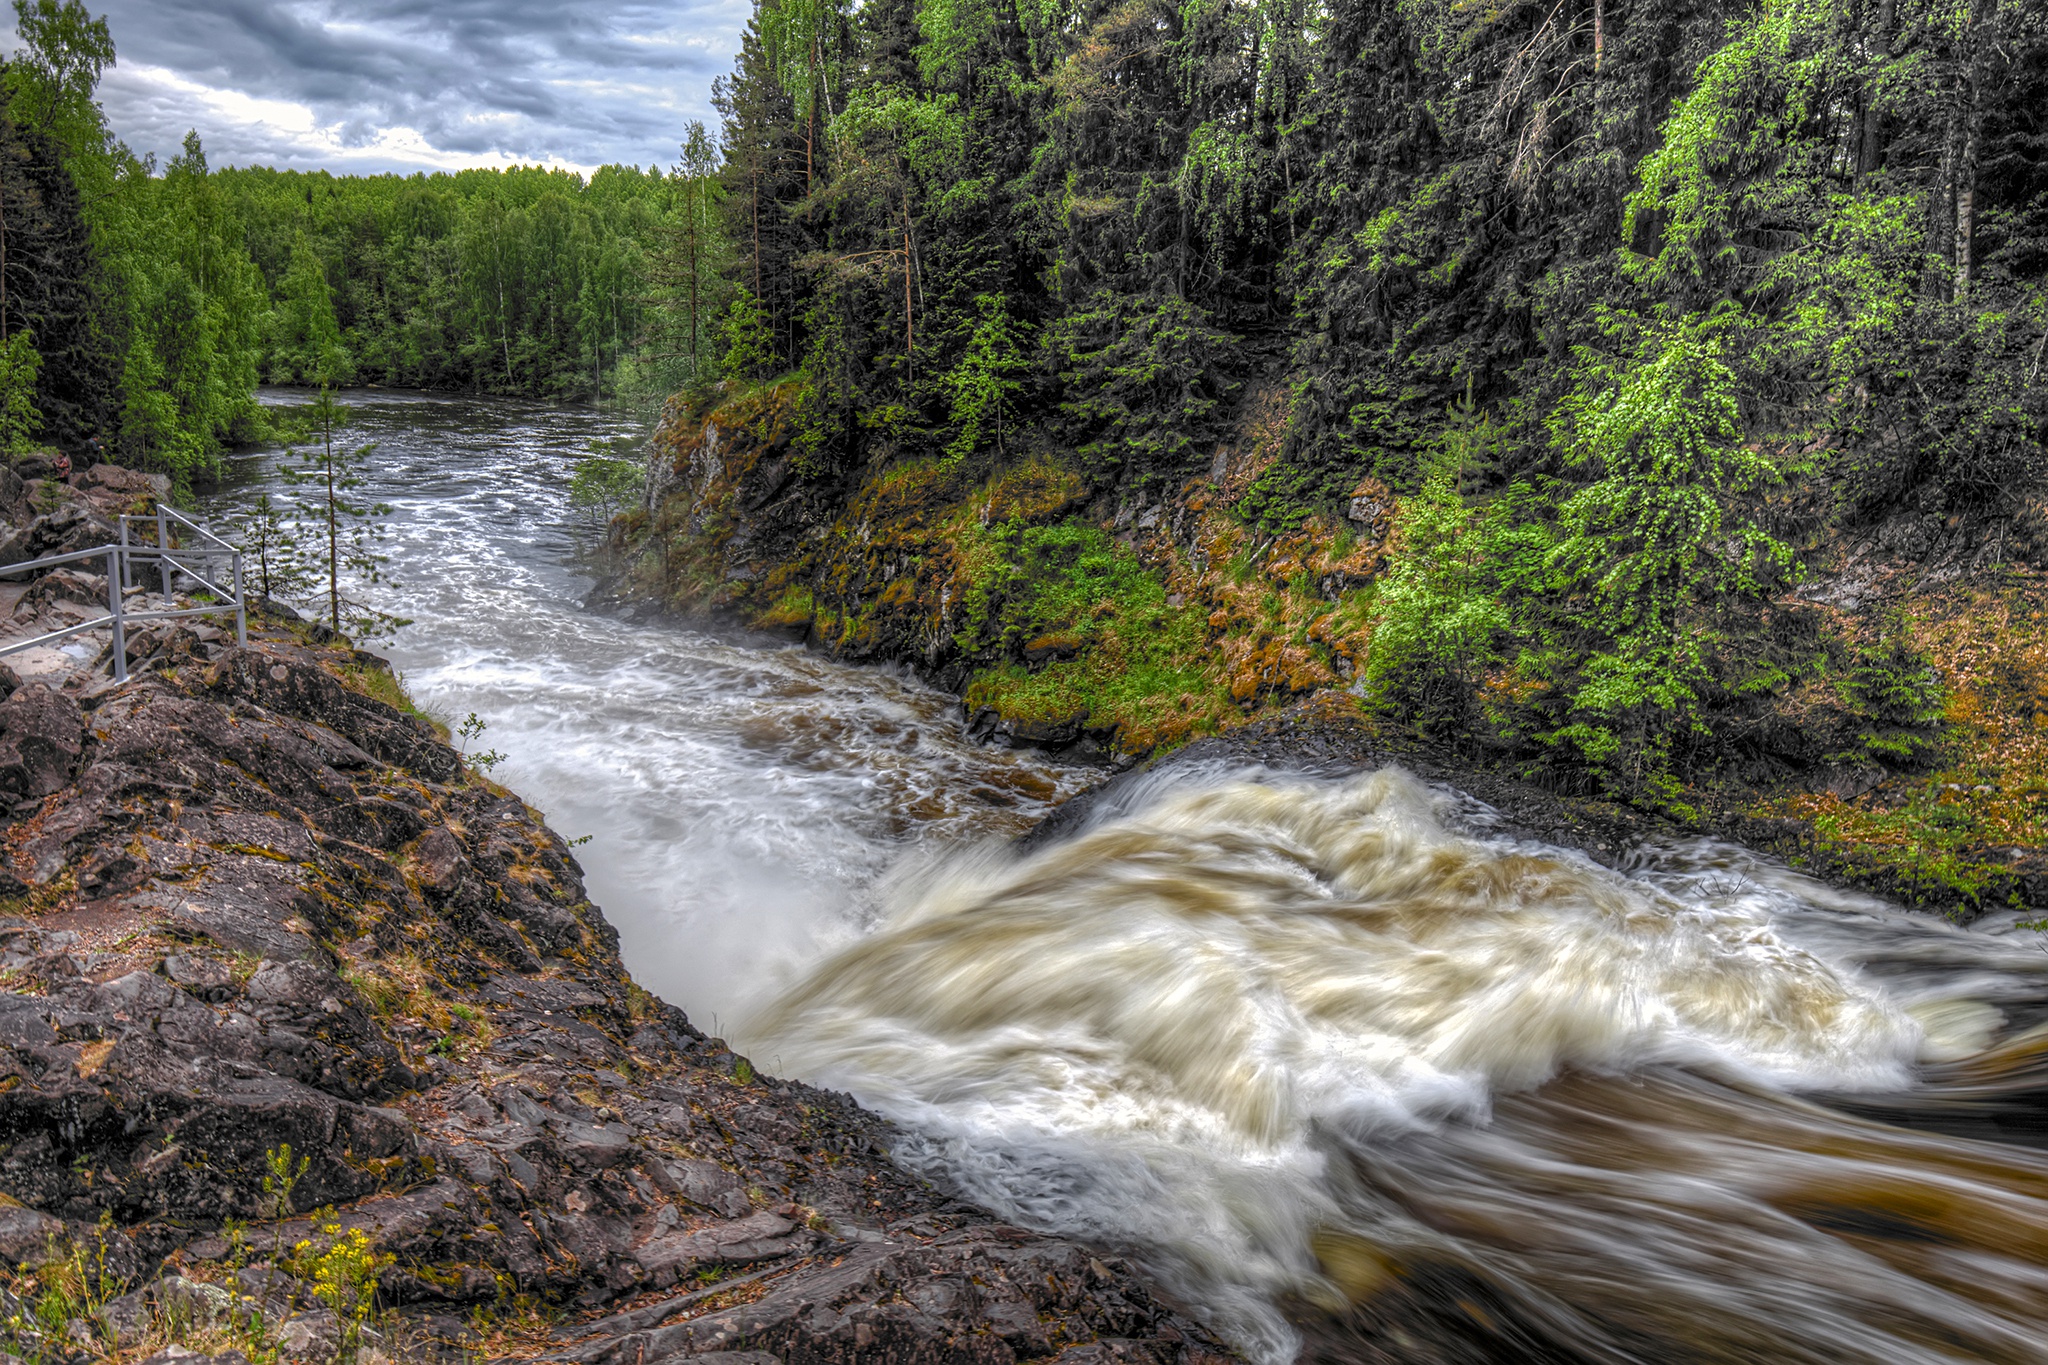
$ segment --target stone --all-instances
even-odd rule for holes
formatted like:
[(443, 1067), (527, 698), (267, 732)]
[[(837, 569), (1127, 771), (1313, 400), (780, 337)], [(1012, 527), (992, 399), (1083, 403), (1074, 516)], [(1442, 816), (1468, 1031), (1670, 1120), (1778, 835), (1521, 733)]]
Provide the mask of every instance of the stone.
[(150, 496), (159, 499), (168, 499), (171, 489), (171, 481), (168, 475), (127, 469), (103, 463), (96, 463), (85, 472), (85, 479), (89, 484), (116, 492)]
[(153, 1324), (147, 1288), (135, 1290), (114, 1299), (103, 1305), (96, 1315), (107, 1336), (117, 1348), (126, 1348), (138, 1344), (146, 1338)]
[(460, 773), (460, 757), (437, 737), (427, 723), (375, 699), (348, 690), (318, 667), (292, 659), (281, 661), (256, 649), (236, 647), (227, 649), (205, 675), (205, 684), (214, 694), (246, 698), (274, 713), (313, 721), (327, 727), (377, 759), (441, 783), (453, 780)]
[(20, 687), (0, 703), (0, 795), (17, 800), (46, 797), (66, 787), (81, 754), (84, 734), (84, 717), (75, 699), (41, 684)]
[(218, 1286), (173, 1275), (159, 1281), (149, 1287), (150, 1298), (160, 1318), (168, 1323), (200, 1326), (224, 1319), (233, 1310), (236, 1300), (231, 1292)]
[(64, 1225), (59, 1219), (14, 1202), (0, 1208), (0, 1264), (11, 1266), (23, 1263), (40, 1261), (64, 1237)]
[(629, 1164), (636, 1158), (636, 1151), (626, 1133), (620, 1128), (594, 1124), (569, 1116), (555, 1116), (549, 1121), (556, 1147), (570, 1164), (584, 1170), (606, 1169)]
[(289, 1356), (304, 1357), (331, 1357), (337, 1349), (339, 1334), (334, 1314), (327, 1309), (293, 1315), (278, 1326), (276, 1340), (281, 1350)]
[(246, 1365), (246, 1358), (239, 1350), (216, 1355), (207, 1355), (184, 1346), (174, 1344), (142, 1361), (139, 1365)]
[(218, 1003), (231, 998), (234, 993), (233, 972), (226, 962), (193, 954), (173, 954), (164, 959), (161, 967), (166, 978), (203, 1000)]
[(690, 1202), (730, 1218), (741, 1217), (752, 1208), (744, 1183), (740, 1178), (716, 1163), (704, 1160), (688, 1159), (666, 1163), (666, 1168), (678, 1191)]

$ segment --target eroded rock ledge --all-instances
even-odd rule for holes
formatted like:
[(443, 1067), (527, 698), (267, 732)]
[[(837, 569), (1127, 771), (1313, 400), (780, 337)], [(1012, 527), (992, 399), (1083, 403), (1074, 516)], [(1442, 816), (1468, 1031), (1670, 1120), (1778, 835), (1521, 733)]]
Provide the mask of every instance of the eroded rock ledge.
[[(103, 1250), (118, 1296), (33, 1342), (49, 1358), (144, 1358), (180, 1339), (204, 1353), (225, 1348), (222, 1319), (258, 1307), (286, 1358), (332, 1358), (335, 1325), (302, 1282), (263, 1263), (326, 1225), (359, 1230), (392, 1261), (378, 1275), (387, 1353), (406, 1356), (459, 1344), (508, 1358), (642, 1364), (662, 1360), (887, 1362), (1139, 1360), (1178, 1365), (1218, 1359), (1218, 1349), (1111, 1256), (1001, 1225), (904, 1175), (886, 1159), (892, 1131), (844, 1097), (767, 1077), (632, 982), (567, 845), (518, 799), (467, 771), (374, 655), (311, 642), (303, 628), (263, 618), (246, 649), (187, 633), (168, 639), (124, 687), (82, 672), (64, 684), (17, 683), (0, 707), (0, 782), (14, 806), (3, 838), (10, 913), (0, 933), (0, 1255), (32, 1264), (66, 1244)], [(303, 1166), (281, 1223), (263, 1181), (285, 1145)]]

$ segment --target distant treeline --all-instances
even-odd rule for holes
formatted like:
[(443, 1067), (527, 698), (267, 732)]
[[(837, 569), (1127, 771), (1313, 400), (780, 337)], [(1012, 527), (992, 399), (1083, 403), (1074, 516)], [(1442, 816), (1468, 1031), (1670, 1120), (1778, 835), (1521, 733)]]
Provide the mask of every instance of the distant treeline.
[(691, 306), (718, 268), (707, 183), (717, 159), (701, 128), (694, 128), (673, 171), (608, 166), (591, 177), (537, 168), (358, 178), (265, 169), (211, 171), (196, 132), (167, 164), (137, 155), (110, 134), (94, 93), (115, 53), (109, 29), (77, 0), (14, 0), (22, 48), (5, 67), (5, 112), (0, 118), (0, 338), (0, 443), (15, 448), (47, 441), (78, 454), (93, 448), (196, 478), (209, 474), (224, 446), (262, 434), (255, 385), (371, 383), (557, 398), (662, 395), (693, 375), (712, 319)]

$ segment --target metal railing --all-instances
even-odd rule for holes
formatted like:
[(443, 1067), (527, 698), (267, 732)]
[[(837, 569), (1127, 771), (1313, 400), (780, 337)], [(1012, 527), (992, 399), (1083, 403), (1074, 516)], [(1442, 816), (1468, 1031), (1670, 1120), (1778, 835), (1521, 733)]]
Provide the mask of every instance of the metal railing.
[[(109, 615), (23, 640), (0, 643), (0, 657), (111, 626), (114, 681), (127, 681), (126, 638), (128, 626), (147, 622), (233, 613), (238, 644), (247, 644), (242, 552), (175, 510), (160, 507), (152, 515), (119, 517), (119, 542), (0, 567), (0, 578), (44, 571), (65, 565), (105, 559)], [(144, 568), (154, 565), (162, 607), (133, 609), (125, 601), (131, 578), (141, 587)], [(174, 606), (182, 578), (216, 599), (183, 609)], [(136, 527), (146, 533), (153, 525), (156, 544), (130, 539)]]

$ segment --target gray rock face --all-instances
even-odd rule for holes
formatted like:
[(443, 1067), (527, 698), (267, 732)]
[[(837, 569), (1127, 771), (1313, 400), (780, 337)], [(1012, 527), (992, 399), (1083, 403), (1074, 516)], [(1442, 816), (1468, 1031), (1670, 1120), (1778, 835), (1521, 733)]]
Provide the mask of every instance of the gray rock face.
[(16, 801), (45, 797), (65, 788), (82, 752), (84, 718), (76, 700), (40, 684), (17, 688), (0, 703), (0, 798)]

